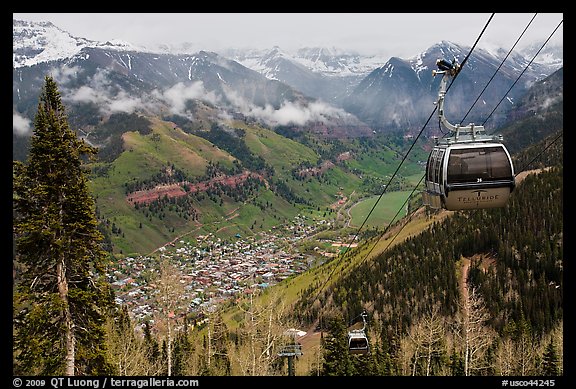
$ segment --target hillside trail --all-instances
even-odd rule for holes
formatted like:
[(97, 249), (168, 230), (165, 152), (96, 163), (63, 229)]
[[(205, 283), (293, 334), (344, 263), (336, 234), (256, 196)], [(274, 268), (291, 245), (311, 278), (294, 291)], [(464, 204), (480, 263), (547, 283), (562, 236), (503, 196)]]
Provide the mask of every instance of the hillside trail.
[(175, 238), (168, 242), (158, 247), (152, 251), (148, 254), (147, 255), (149, 256), (153, 254), (161, 249), (171, 245), (175, 244), (175, 242), (185, 236), (195, 232), (199, 230), (199, 229), (203, 227), (203, 224), (198, 223), (200, 224), (194, 229), (186, 232), (175, 237)]
[[(465, 302), (468, 301), (468, 274), (470, 270), (470, 265), (473, 260), (481, 259), (483, 265), (482, 267), (485, 272), (489, 265), (495, 261), (495, 258), (491, 258), (476, 256), (471, 257), (473, 258), (462, 258), (462, 264), (460, 268), (460, 285), (459, 285), (461, 301)], [(516, 185), (523, 181), (528, 175), (533, 174), (537, 174), (550, 168), (545, 168), (541, 169), (526, 170), (521, 172), (516, 175)], [(468, 304), (462, 305), (467, 309)]]
[[(473, 261), (480, 259), (483, 263), (482, 267), (485, 272), (489, 265), (495, 261), (495, 258), (490, 258), (482, 256), (476, 255), (471, 258), (462, 258), (461, 273), (459, 284), (460, 294), (464, 309), (468, 309), (469, 304), (465, 303), (469, 300), (468, 276), (471, 263)], [(538, 169), (523, 171), (517, 174), (516, 179), (517, 184), (523, 181), (528, 175), (533, 174), (537, 174), (543, 171), (543, 170), (547, 170), (549, 169)], [(468, 316), (468, 311), (464, 313)]]
[(309, 344), (311, 340), (311, 338), (315, 338), (321, 335), (321, 331), (316, 331), (316, 329), (319, 323), (319, 318), (317, 318), (309, 327), (305, 332), (306, 332), (306, 334), (301, 336), (296, 339), (298, 342), (304, 346), (304, 344)]

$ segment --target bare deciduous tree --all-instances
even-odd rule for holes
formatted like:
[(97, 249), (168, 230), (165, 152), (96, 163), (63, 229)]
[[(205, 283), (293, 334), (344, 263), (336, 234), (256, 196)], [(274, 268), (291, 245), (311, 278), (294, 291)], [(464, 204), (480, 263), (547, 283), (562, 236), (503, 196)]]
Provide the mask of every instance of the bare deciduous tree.
[(160, 261), (159, 273), (154, 283), (157, 288), (154, 298), (157, 307), (156, 316), (157, 329), (159, 330), (160, 336), (164, 338), (167, 348), (167, 375), (171, 377), (172, 371), (172, 349), (174, 328), (176, 324), (183, 305), (182, 296), (185, 296), (184, 287), (181, 282), (182, 276), (180, 270), (173, 265), (165, 257)]
[(281, 300), (276, 296), (270, 296), (266, 299), (257, 299), (252, 294), (245, 304), (241, 304), (240, 308), (244, 316), (243, 325), (237, 330), (238, 338), (237, 345), (233, 351), (234, 360), (242, 375), (260, 376), (278, 374), (274, 369), (274, 363), (279, 361), (278, 352), (283, 344), (293, 342), (293, 338), (286, 331), (294, 326), (285, 318), (285, 308)]
[(468, 288), (468, 292), (463, 296), (459, 319), (458, 320), (459, 330), (458, 332), (463, 342), (462, 344), (464, 359), (464, 374), (468, 376), (480, 371), (488, 369), (490, 367), (487, 363), (485, 356), (487, 351), (497, 336), (496, 332), (486, 324), (491, 319), (482, 297), (474, 287)]
[(401, 342), (403, 353), (405, 358), (409, 356), (411, 368), (409, 373), (413, 376), (418, 374), (419, 367), (423, 369), (422, 374), (428, 376), (432, 374), (432, 362), (434, 358), (438, 358), (442, 353), (445, 347), (444, 340), (446, 336), (446, 330), (445, 319), (440, 315), (438, 306), (434, 306), (431, 310), (429, 314), (424, 316), (411, 326), (409, 330), (407, 339)]
[(107, 343), (107, 354), (112, 364), (116, 367), (118, 375), (125, 376), (142, 376), (158, 374), (151, 366), (146, 354), (146, 348), (144, 344), (142, 336), (136, 332), (128, 316), (127, 310), (123, 307), (123, 311), (117, 319), (111, 318), (107, 318), (106, 329), (107, 335), (106, 339)]

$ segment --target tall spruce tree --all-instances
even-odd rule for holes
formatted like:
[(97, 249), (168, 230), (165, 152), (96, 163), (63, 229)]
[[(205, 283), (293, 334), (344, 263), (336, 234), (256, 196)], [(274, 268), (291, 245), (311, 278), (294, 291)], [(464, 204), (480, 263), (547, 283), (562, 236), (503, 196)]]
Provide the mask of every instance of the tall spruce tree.
[(348, 348), (347, 333), (345, 324), (343, 318), (339, 317), (332, 318), (328, 318), (329, 335), (324, 340), (323, 348), (324, 350), (324, 360), (322, 368), (322, 375), (331, 376), (348, 376), (355, 375), (356, 372)]
[(108, 308), (113, 306), (113, 292), (103, 276), (107, 253), (101, 247), (102, 236), (97, 227), (94, 199), (89, 195), (87, 173), (82, 166), (86, 157), (95, 155), (96, 150), (77, 137), (70, 127), (57, 85), (52, 77), (47, 76), (40, 97), (27, 161), (23, 163), (15, 161), (13, 167), (13, 227), (15, 243), (15, 261), (21, 271), (17, 276), (13, 303), (14, 327), (13, 343), (14, 374), (49, 375), (93, 375), (114, 373), (106, 359), (104, 324)]
[(547, 376), (557, 376), (561, 375), (559, 358), (557, 349), (553, 337), (547, 345), (545, 351), (543, 355), (542, 368), (542, 375)]

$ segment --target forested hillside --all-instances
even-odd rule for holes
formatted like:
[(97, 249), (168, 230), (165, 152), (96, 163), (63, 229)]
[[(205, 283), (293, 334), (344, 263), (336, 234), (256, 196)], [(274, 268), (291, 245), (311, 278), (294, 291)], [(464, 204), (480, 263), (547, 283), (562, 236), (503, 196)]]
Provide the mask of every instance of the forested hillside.
[[(443, 323), (439, 330), (434, 356), (436, 364), (432, 374), (446, 374), (448, 356), (453, 352), (461, 361), (467, 353), (458, 340), (466, 331), (464, 308), (471, 302), (466, 300), (475, 296), (478, 309), (482, 310), (482, 329), (485, 333), (484, 348), (477, 353), (483, 356), (474, 368), (483, 367), (473, 374), (494, 374), (502, 371), (496, 356), (505, 341), (527, 341), (533, 346), (557, 328), (563, 320), (563, 192), (562, 143), (560, 137), (550, 149), (547, 160), (553, 162), (553, 167), (529, 174), (513, 192), (507, 208), (457, 212), (418, 235), (360, 264), (344, 276), (335, 278), (328, 289), (319, 294), (319, 302), (314, 303), (319, 284), (310, 286), (297, 305), (296, 314), (309, 323), (322, 318), (339, 317), (348, 325), (364, 310), (370, 318), (369, 331), (372, 340), (395, 358), (397, 373), (403, 375), (407, 373), (402, 366), (402, 355), (408, 352), (417, 353), (417, 349), (409, 351), (403, 342), (411, 339), (414, 331), (432, 318)], [(537, 373), (538, 357), (531, 355), (530, 367)], [(414, 374), (423, 375), (421, 363), (415, 361)], [(351, 256), (345, 255), (341, 260), (351, 260)], [(543, 150), (540, 144), (535, 149)]]
[[(456, 313), (459, 295), (457, 273), (458, 260), (480, 255), (488, 259), (489, 265), (475, 260), (470, 271), (469, 281), (488, 297), (489, 306), (495, 317), (494, 325), (500, 328), (507, 319), (518, 319), (523, 312), (538, 330), (549, 330), (552, 324), (562, 313), (560, 291), (556, 288), (543, 288), (544, 284), (562, 284), (562, 232), (563, 218), (561, 169), (556, 169), (528, 176), (522, 184), (522, 189), (515, 192), (507, 209), (454, 214), (441, 223), (437, 223), (429, 230), (367, 263), (360, 265), (351, 275), (335, 284), (322, 300), (333, 300), (334, 307), (345, 307), (345, 317), (354, 317), (365, 307), (373, 311), (392, 313), (384, 316), (383, 321), (387, 324), (404, 329), (423, 312), (439, 301), (444, 314)], [(549, 306), (556, 315), (543, 317), (532, 311), (534, 306)], [(502, 296), (513, 291), (514, 298)], [(512, 277), (505, 277), (512, 270)], [(320, 313), (314, 313), (311, 317), (317, 317)]]

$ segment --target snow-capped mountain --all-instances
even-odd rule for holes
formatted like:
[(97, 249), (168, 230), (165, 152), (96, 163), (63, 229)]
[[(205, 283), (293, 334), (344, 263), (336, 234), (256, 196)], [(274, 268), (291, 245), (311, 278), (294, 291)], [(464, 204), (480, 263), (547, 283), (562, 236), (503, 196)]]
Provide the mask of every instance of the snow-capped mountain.
[(50, 74), (55, 77), (68, 110), (70, 124), (99, 145), (107, 140), (91, 132), (92, 128), (107, 121), (116, 114), (140, 114), (159, 117), (190, 129), (210, 128), (211, 124), (232, 118), (261, 123), (271, 127), (282, 126), (319, 133), (327, 137), (371, 135), (373, 131), (353, 116), (341, 109), (315, 99), (284, 83), (269, 79), (258, 72), (213, 52), (201, 51), (191, 54), (169, 54), (135, 50), (132, 46), (113, 46), (74, 38), (47, 24), (14, 29), (14, 47), (21, 63), (31, 64), (13, 67), (13, 102), (15, 143), (29, 134), (30, 129), (15, 127), (26, 122), (31, 123), (37, 108), (37, 100), (46, 75)]
[(32, 107), (29, 102), (36, 99), (45, 74), (55, 74), (64, 98), (71, 105), (96, 105), (101, 112), (136, 110), (151, 114), (158, 114), (167, 110), (186, 116), (192, 116), (191, 102), (198, 100), (220, 109), (223, 113), (229, 110), (240, 113), (261, 110), (268, 106), (278, 107), (287, 102), (306, 104), (309, 100), (300, 92), (284, 84), (268, 79), (256, 72), (215, 53), (203, 51), (190, 55), (176, 55), (129, 51), (97, 47), (84, 47), (76, 54), (68, 58), (16, 68), (13, 75), (15, 104), (20, 107)]
[[(61, 68), (64, 79), (61, 86), (69, 89), (70, 99), (90, 101), (105, 106), (126, 107), (125, 102), (114, 104), (115, 100), (133, 99), (130, 107), (146, 109), (151, 98), (172, 102), (177, 87), (184, 100), (184, 108), (199, 99), (225, 111), (225, 115), (264, 116), (274, 120), (297, 105), (299, 111), (305, 104), (307, 122), (329, 122), (328, 117), (350, 120), (360, 126), (363, 134), (367, 124), (378, 131), (397, 131), (408, 132), (419, 129), (429, 115), (437, 98), (439, 78), (432, 75), (438, 58), (463, 60), (471, 49), (444, 41), (409, 59), (368, 56), (322, 48), (303, 48), (290, 54), (278, 47), (267, 50), (230, 49), (216, 54), (207, 50), (183, 53), (188, 50), (196, 50), (197, 45), (181, 45), (175, 54), (169, 45), (155, 50), (141, 48), (122, 42), (95, 42), (72, 36), (50, 23), (35, 23), (14, 20), (14, 101), (18, 111), (33, 110), (41, 79), (40, 75), (52, 67)], [(446, 99), (446, 111), (455, 121), (469, 115), (466, 121), (477, 121), (489, 115), (496, 104), (504, 99), (492, 118), (492, 125), (497, 125), (500, 114), (511, 108), (516, 98), (522, 95), (530, 85), (562, 67), (562, 46), (536, 47), (520, 52), (508, 53), (500, 48), (485, 49), (475, 48)], [(105, 98), (96, 94), (96, 90), (105, 93)], [(73, 68), (74, 77), (68, 76)], [(490, 87), (482, 90), (489, 81)], [(466, 110), (473, 105), (468, 115)]]
[(131, 51), (142, 51), (146, 48), (136, 46), (124, 41), (116, 40), (109, 42), (98, 42), (79, 37), (74, 37), (67, 32), (62, 30), (50, 22), (33, 22), (18, 20), (13, 20), (13, 67), (17, 68), (25, 66), (32, 66), (40, 63), (60, 60), (69, 58), (80, 52), (83, 48), (90, 47), (97, 47), (105, 49), (113, 49)]
[[(434, 103), (437, 99), (440, 77), (433, 76), (437, 59), (456, 60), (461, 63), (470, 51), (470, 47), (464, 47), (444, 40), (411, 59), (393, 58), (366, 76), (346, 98), (342, 106), (347, 111), (353, 114), (373, 127), (388, 130), (419, 130), (434, 108)], [(501, 124), (505, 113), (513, 107), (517, 98), (522, 96), (534, 82), (543, 79), (562, 67), (562, 63), (557, 61), (539, 63), (514, 52), (502, 62), (506, 54), (501, 51), (494, 53), (477, 47), (467, 60), (446, 97), (445, 113), (451, 122), (459, 124), (462, 119), (465, 126), (470, 122), (482, 123), (487, 116), (491, 118), (486, 128), (494, 128)]]
[(125, 41), (115, 40), (107, 42), (99, 42), (73, 36), (49, 22), (33, 22), (18, 20), (13, 20), (13, 67), (31, 66), (40, 63), (69, 58), (73, 56), (86, 47), (96, 47), (106, 49), (180, 55), (187, 54), (193, 54), (200, 51), (214, 51), (223, 56), (236, 61), (247, 67), (257, 71), (271, 79), (278, 79), (279, 73), (270, 65), (271, 61), (282, 58), (288, 61), (300, 64), (310, 71), (326, 76), (349, 77), (365, 76), (376, 67), (381, 65), (388, 59), (377, 55), (371, 56), (344, 52), (336, 48), (302, 48), (293, 53), (288, 53), (277, 47), (267, 50), (245, 49), (230, 48), (219, 51), (212, 50), (208, 47), (203, 47), (195, 43), (184, 43), (177, 46), (165, 44), (154, 47), (137, 46)]
[(336, 48), (301, 48), (294, 52), (288, 52), (277, 46), (267, 50), (248, 50), (230, 49), (219, 53), (238, 62), (249, 68), (255, 70), (269, 78), (283, 82), (301, 91), (309, 96), (320, 99), (339, 106), (346, 95), (366, 76), (375, 68), (385, 63), (387, 59), (381, 56), (362, 55), (348, 52), (344, 52)]
[(563, 45), (559, 44), (553, 44), (542, 42), (535, 42), (520, 50), (520, 54), (528, 59), (534, 58), (534, 62), (542, 65), (546, 65), (558, 69), (563, 66)]
[(325, 48), (321, 47), (305, 48), (298, 49), (294, 52), (288, 52), (275, 45), (272, 49), (262, 50), (251, 50), (229, 49), (219, 53), (228, 57), (273, 79), (278, 77), (279, 73), (277, 69), (272, 65), (276, 65), (272, 61), (281, 59), (302, 65), (305, 68), (319, 74), (324, 76), (345, 77), (362, 77), (366, 75), (376, 67), (380, 66), (386, 62), (387, 58), (376, 55), (370, 56), (344, 52), (336, 48)]
[[(342, 98), (365, 76), (376, 67), (384, 63), (387, 59), (377, 56), (365, 56), (343, 52), (335, 48), (303, 48), (294, 53), (288, 53), (277, 47), (268, 50), (236, 49), (232, 48), (217, 52), (222, 56), (233, 60), (263, 75), (269, 79), (285, 83), (311, 97), (338, 105)], [(13, 67), (16, 68), (72, 58), (85, 48), (98, 48), (111, 50), (170, 55), (184, 55), (211, 50), (192, 43), (175, 46), (166, 44), (154, 48), (140, 47), (123, 41), (98, 42), (72, 36), (49, 22), (32, 22), (13, 20), (14, 37), (13, 42)]]
[[(128, 44), (120, 45), (96, 42), (74, 37), (50, 23), (33, 23), (14, 20), (14, 100), (17, 112), (34, 111), (33, 101), (37, 96), (42, 77), (47, 71), (62, 76), (58, 83), (66, 92), (65, 96), (76, 104), (80, 101), (98, 102), (100, 111), (133, 107), (143, 110), (167, 103), (175, 103), (176, 97), (171, 94), (180, 94), (185, 106), (163, 108), (183, 113), (193, 100), (200, 100), (222, 109), (221, 116), (235, 115), (264, 118), (270, 123), (287, 124), (302, 124), (304, 119), (310, 122), (330, 123), (332, 119), (363, 127), (362, 123), (342, 110), (323, 102), (313, 102), (318, 97), (262, 74), (214, 52), (202, 51), (189, 54), (175, 54), (137, 48)], [(300, 70), (299, 76), (313, 80), (318, 79), (324, 89), (330, 87), (322, 77), (301, 65), (290, 62), (291, 66)], [(190, 111), (184, 116), (193, 116)], [(115, 104), (114, 100), (123, 100)]]

